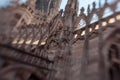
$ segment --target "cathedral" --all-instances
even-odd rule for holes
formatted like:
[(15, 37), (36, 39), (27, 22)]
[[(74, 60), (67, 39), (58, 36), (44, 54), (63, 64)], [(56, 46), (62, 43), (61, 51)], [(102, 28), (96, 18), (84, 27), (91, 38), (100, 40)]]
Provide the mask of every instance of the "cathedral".
[[(101, 0), (99, 0), (99, 4), (93, 1), (92, 5), (88, 5), (87, 10), (83, 7), (79, 9), (79, 0), (67, 0), (67, 5), (66, 3), (65, 9), (60, 9), (61, 4), (62, 0), (27, 0), (26, 4), (20, 4), (16, 1), (14, 5), (9, 6), (5, 8), (0, 8), (0, 80), (120, 80), (120, 8), (120, 0), (115, 0), (111, 3), (107, 2), (110, 0), (102, 0), (106, 3), (103, 4)], [(110, 15), (104, 15), (110, 12)]]

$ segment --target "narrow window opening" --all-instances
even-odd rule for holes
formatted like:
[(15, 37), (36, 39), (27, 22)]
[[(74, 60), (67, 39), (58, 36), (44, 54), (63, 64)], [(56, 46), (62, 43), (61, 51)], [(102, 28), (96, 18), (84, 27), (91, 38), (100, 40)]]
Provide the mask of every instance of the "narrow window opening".
[(28, 80), (44, 80), (42, 78), (38, 78), (35, 74), (31, 74), (31, 75)]
[(119, 74), (120, 76), (120, 67), (119, 66), (120, 64), (119, 51), (118, 47), (116, 45), (112, 44), (109, 49), (108, 54), (109, 52), (108, 57), (110, 65), (109, 70), (109, 79), (112, 80), (119, 80), (120, 78)]

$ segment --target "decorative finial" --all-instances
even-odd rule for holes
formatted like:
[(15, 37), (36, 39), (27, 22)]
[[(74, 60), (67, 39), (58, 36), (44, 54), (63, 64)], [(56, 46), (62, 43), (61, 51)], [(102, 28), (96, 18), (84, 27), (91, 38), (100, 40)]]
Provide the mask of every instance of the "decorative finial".
[(109, 2), (107, 1), (109, 0), (105, 0), (105, 3)]
[(59, 12), (62, 16), (63, 10), (63, 9), (62, 8)]
[(93, 3), (93, 9), (97, 8), (96, 7), (96, 3), (94, 1)]
[(90, 12), (90, 6), (89, 4), (87, 9), (88, 15)]
[(80, 13), (84, 13), (84, 9), (85, 10), (83, 6), (80, 11), (82, 12)]
[(101, 8), (101, 0), (99, 0), (99, 8)]

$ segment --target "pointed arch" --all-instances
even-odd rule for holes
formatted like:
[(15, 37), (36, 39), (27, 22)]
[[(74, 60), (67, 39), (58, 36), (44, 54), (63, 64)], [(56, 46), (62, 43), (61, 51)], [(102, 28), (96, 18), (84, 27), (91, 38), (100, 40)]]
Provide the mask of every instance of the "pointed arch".
[(104, 53), (106, 52), (108, 51), (110, 46), (112, 45), (110, 44), (120, 45), (120, 36), (119, 38), (120, 32), (120, 28), (117, 28), (112, 31), (111, 32), (105, 39), (103, 45), (103, 52), (105, 55), (106, 59), (108, 54), (108, 53)]
[[(36, 75), (41, 74), (41, 76), (39, 76), (39, 79), (42, 75), (41, 72), (37, 71), (39, 72), (36, 72), (37, 69), (36, 68), (25, 65), (21, 64), (15, 64), (13, 65), (9, 65), (8, 67), (4, 68), (0, 71), (0, 79), (5, 79), (3, 78), (7, 79), (5, 78), (12, 80), (13, 80), (13, 76), (14, 78), (20, 76), (24, 77), (22, 76), (26, 77), (30, 78), (29, 77), (24, 75), (26, 71), (28, 75), (29, 72), (29, 74), (33, 74)], [(20, 70), (24, 71), (23, 74), (19, 75), (16, 74), (22, 71)], [(22, 80), (24, 79), (19, 78)], [(6, 78), (6, 76), (7, 76), (7, 77)]]
[(98, 15), (95, 13), (93, 15), (92, 13), (90, 24), (97, 22), (99, 19)]
[(103, 14), (102, 18), (106, 18), (108, 16), (112, 15), (114, 13), (110, 5), (104, 5), (103, 10)]
[(52, 26), (54, 26), (53, 30), (56, 30), (56, 28), (59, 29), (62, 25), (63, 27), (63, 23), (61, 19), (57, 19), (54, 25)]
[(119, 12), (120, 10), (120, 2), (117, 3), (116, 11)]
[(86, 15), (84, 13), (84, 8), (82, 8), (81, 11), (80, 15), (77, 17), (75, 25), (75, 30), (77, 30), (85, 26), (86, 24)]
[(81, 19), (79, 23), (79, 27), (78, 25), (77, 30), (82, 28), (86, 26), (86, 21), (83, 19)]

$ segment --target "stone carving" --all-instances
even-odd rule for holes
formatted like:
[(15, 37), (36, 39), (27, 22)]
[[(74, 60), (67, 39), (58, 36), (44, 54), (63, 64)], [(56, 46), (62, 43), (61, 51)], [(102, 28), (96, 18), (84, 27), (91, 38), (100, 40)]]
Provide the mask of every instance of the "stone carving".
[[(111, 64), (116, 63), (118, 68), (119, 63), (119, 59), (116, 57), (117, 55), (115, 51), (119, 50), (112, 47), (109, 48), (109, 60), (107, 63), (109, 63), (113, 66), (109, 67), (106, 67), (107, 64), (105, 63), (106, 58), (104, 56), (103, 52), (106, 36), (114, 30), (112, 29), (119, 29), (120, 15), (120, 11), (116, 11), (117, 9), (117, 5), (119, 5), (120, 1), (118, 0), (114, 1), (113, 5), (106, 2), (108, 1), (106, 0), (104, 5), (102, 6), (101, 7), (101, 2), (99, 2), (99, 8), (96, 7), (96, 3), (94, 1), (92, 5), (93, 8), (91, 10), (89, 5), (88, 4), (87, 13), (86, 13), (83, 7), (80, 9), (80, 13), (78, 13), (78, 0), (68, 0), (68, 3), (66, 4), (65, 11), (61, 10), (57, 10), (57, 7), (49, 10), (47, 14), (44, 14), (44, 11), (35, 9), (34, 1), (29, 4), (29, 1), (26, 6), (19, 6), (20, 10), (24, 12), (22, 14), (20, 17), (16, 15), (16, 16), (20, 18), (16, 24), (14, 28), (10, 29), (6, 26), (5, 27), (1, 26), (2, 33), (0, 37), (0, 47), (1, 51), (0, 56), (2, 59), (0, 65), (2, 70), (7, 70), (6, 67), (12, 67), (9, 65), (13, 65), (20, 64), (20, 66), (24, 64), (23, 68), (22, 69), (14, 70), (8, 73), (5, 73), (5, 75), (2, 75), (4, 71), (0, 71), (0, 76), (1, 80), (5, 78), (8, 74), (12, 73), (15, 74), (5, 79), (8, 80), (19, 80), (33, 80), (31, 79), (40, 80), (94, 80), (108, 80), (110, 79), (106, 76), (111, 74), (111, 80), (118, 80), (117, 75), (119, 75), (119, 70), (117, 70), (118, 72), (114, 73), (115, 72), (112, 68), (117, 67)], [(113, 13), (111, 16), (104, 17), (104, 13), (108, 7)], [(24, 74), (28, 74), (29, 73), (29, 75), (27, 75), (25, 79), (24, 79), (20, 76), (16, 75), (16, 73)], [(120, 33), (116, 35), (117, 39), (115, 40), (118, 44), (118, 49), (120, 45), (119, 42)], [(94, 15), (98, 18), (95, 22), (92, 22)], [(7, 66), (2, 67), (6, 61), (7, 62), (8, 62)], [(30, 72), (29, 67), (31, 67), (36, 70), (31, 71)], [(28, 70), (28, 73), (27, 73), (23, 70)], [(60, 4), (60, 1), (58, 0), (58, 5)], [(117, 79), (114, 79), (114, 76), (116, 76)], [(107, 71), (106, 68), (111, 70)], [(111, 36), (112, 39), (115, 36)], [(23, 72), (19, 71), (22, 70)], [(25, 15), (24, 13), (25, 10)], [(115, 55), (112, 54), (114, 53)]]

